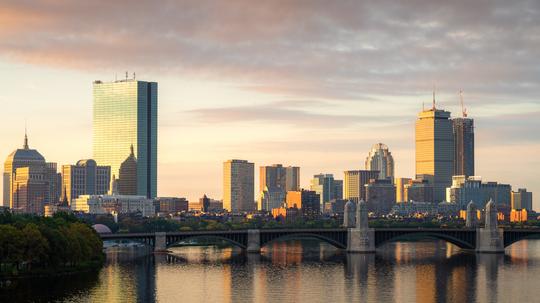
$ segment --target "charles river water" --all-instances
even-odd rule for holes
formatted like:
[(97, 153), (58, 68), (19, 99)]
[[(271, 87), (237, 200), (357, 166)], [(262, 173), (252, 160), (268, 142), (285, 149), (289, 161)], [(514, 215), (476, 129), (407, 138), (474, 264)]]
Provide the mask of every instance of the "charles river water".
[(513, 302), (517, 303), (540, 302), (540, 240), (523, 240), (509, 247), (504, 255), (480, 255), (464, 251), (443, 241), (399, 242), (386, 244), (378, 249), (377, 254), (348, 254), (329, 245), (315, 240), (292, 240), (281, 242), (275, 242), (264, 248), (261, 255), (245, 255), (239, 249), (230, 247), (200, 246), (177, 247), (168, 255), (149, 255), (143, 247), (112, 247), (107, 249), (107, 263), (100, 271), (64, 277), (21, 280), (13, 290), (0, 292), (0, 302), (244, 302), (477, 302)]

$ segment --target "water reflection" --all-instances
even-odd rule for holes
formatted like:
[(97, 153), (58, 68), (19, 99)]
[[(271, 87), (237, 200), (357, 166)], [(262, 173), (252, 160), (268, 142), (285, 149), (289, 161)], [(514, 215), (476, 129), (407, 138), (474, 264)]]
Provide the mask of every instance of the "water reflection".
[(149, 255), (137, 248), (120, 248), (108, 249), (107, 265), (98, 273), (48, 279), (23, 280), (14, 289), (0, 293), (0, 302), (156, 302), (330, 302), (498, 302), (518, 301), (532, 302), (537, 299), (532, 290), (536, 289), (536, 278), (540, 273), (540, 240), (522, 241), (511, 246), (505, 255), (476, 254), (462, 251), (442, 241), (408, 243), (404, 242), (390, 243), (381, 248), (376, 254), (348, 254), (331, 246), (313, 240), (275, 242), (264, 248), (261, 254), (245, 254), (237, 248), (191, 247), (174, 248), (172, 254)]

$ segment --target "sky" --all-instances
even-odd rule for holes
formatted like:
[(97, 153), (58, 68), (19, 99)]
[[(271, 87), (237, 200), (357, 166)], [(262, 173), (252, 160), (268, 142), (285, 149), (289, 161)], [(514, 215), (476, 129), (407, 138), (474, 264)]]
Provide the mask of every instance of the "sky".
[(331, 173), (342, 179), (344, 170), (363, 169), (365, 159), (372, 145), (379, 142), (387, 144), (395, 160), (397, 177), (414, 177), (414, 123), (423, 103), (430, 105), (435, 86), (437, 106), (460, 116), (459, 91), (463, 90), (463, 98), (470, 117), (475, 119), (476, 173), (485, 180), (511, 184), (514, 190), (524, 187), (532, 191), (535, 209), (540, 210), (538, 171), (540, 164), (540, 1), (499, 1), (477, 0), (439, 1), (423, 0), (401, 1), (384, 0), (372, 1), (249, 1), (136, 1), (0, 0), (0, 157), (4, 157), (23, 144), (25, 120), (28, 128), (30, 147), (38, 149), (50, 163), (73, 164), (78, 160), (92, 157), (92, 81), (97, 80), (110, 81), (135, 72), (137, 79), (159, 82), (158, 191), (159, 196), (183, 196), (194, 202), (204, 194), (220, 200), (222, 193), (222, 162), (228, 159), (247, 159), (259, 166), (277, 163), (300, 166), (302, 187), (308, 188), (312, 174)]

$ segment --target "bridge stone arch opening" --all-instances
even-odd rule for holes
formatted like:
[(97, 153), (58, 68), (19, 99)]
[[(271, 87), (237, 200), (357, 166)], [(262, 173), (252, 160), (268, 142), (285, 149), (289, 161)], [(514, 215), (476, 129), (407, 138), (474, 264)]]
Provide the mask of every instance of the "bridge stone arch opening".
[(433, 239), (442, 240), (452, 244), (462, 249), (474, 250), (476, 247), (476, 234), (473, 232), (469, 233), (463, 232), (451, 232), (447, 233), (443, 232), (415, 231), (397, 231), (395, 232), (375, 233), (375, 247), (378, 248), (388, 243), (397, 242), (409, 242), (413, 241)]
[(509, 232), (504, 232), (504, 247), (506, 248), (510, 246), (523, 240), (534, 240), (532, 239), (540, 240), (540, 233), (535, 232), (523, 231), (507, 231)]
[(166, 248), (177, 247), (184, 247), (192, 245), (185, 243), (193, 240), (208, 240), (210, 241), (203, 243), (199, 246), (210, 246), (222, 243), (226, 243), (233, 247), (237, 247), (243, 249), (247, 248), (246, 244), (242, 243), (230, 238), (218, 235), (192, 235), (194, 236), (182, 237), (167, 237), (166, 244)]
[(329, 244), (334, 247), (340, 249), (346, 249), (347, 247), (345, 240), (341, 241), (339, 239), (335, 239), (325, 236), (313, 233), (288, 233), (283, 235), (274, 235), (264, 236), (264, 234), (261, 234), (260, 246), (262, 248), (266, 246), (267, 247), (273, 243), (281, 241), (296, 240), (317, 240), (321, 242)]

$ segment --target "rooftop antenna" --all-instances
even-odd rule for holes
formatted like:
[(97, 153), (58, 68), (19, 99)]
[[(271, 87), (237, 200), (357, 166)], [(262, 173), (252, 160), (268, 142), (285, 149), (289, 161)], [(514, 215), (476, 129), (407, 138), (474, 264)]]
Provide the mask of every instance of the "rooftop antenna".
[(134, 81), (136, 78), (136, 74), (137, 73), (133, 72), (133, 77)]
[(128, 71), (126, 71), (125, 74), (125, 78), (127, 81), (128, 77)]
[(460, 102), (462, 111), (462, 115), (465, 119), (467, 116), (467, 110), (464, 106), (463, 97), (463, 90), (460, 89), (460, 93), (459, 91), (460, 97)]
[(115, 73), (115, 81), (118, 81), (117, 77), (117, 73)]

